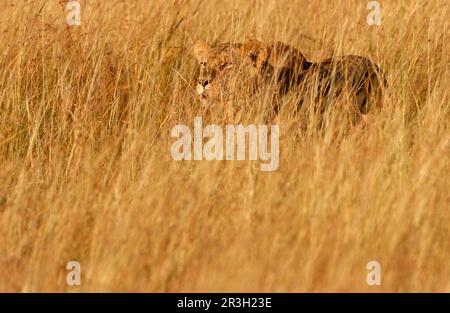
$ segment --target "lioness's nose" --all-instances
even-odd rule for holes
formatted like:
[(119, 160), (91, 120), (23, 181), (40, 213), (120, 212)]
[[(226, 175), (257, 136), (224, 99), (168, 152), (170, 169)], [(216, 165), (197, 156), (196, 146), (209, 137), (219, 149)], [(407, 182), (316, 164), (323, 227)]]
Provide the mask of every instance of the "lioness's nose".
[(209, 84), (209, 80), (198, 80), (198, 84), (199, 84), (204, 87), (205, 87)]

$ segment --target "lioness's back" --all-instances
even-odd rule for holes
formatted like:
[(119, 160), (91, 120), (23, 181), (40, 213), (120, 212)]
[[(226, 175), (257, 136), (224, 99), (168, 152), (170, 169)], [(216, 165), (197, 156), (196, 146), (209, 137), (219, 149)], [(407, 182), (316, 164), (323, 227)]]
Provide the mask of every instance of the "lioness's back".
[(367, 58), (355, 55), (347, 55), (328, 59), (317, 64), (327, 71), (329, 76), (330, 88), (334, 89), (333, 93), (339, 95), (343, 92), (345, 88), (356, 97), (357, 105), (362, 113), (367, 113), (372, 105), (379, 106), (381, 103), (381, 99), (383, 90), (386, 86), (386, 80), (384, 74), (377, 65)]

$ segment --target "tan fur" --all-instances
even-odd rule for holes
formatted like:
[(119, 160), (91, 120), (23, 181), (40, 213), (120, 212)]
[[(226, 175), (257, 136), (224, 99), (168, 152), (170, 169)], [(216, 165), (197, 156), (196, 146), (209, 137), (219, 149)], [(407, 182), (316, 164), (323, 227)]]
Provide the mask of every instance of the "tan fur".
[(304, 56), (295, 48), (280, 42), (266, 44), (254, 39), (249, 39), (241, 46), (241, 53), (257, 70), (264, 79), (278, 85), (277, 89), (280, 96), (289, 91), (304, 92), (313, 88), (317, 98), (325, 99), (329, 102), (347, 92), (353, 99), (355, 104), (361, 113), (367, 113), (371, 106), (380, 106), (382, 95), (382, 91), (386, 84), (384, 75), (378, 67), (367, 58), (353, 55), (334, 58), (317, 63), (308, 62)]
[[(240, 44), (236, 43), (225, 43), (211, 46), (200, 40), (195, 43), (193, 48), (194, 54), (198, 61), (199, 65), (198, 75), (196, 81), (196, 90), (198, 95), (205, 104), (215, 101), (223, 101), (226, 97), (229, 90), (231, 90), (232, 84), (237, 83), (236, 77), (241, 69), (241, 60), (243, 59), (240, 55)], [(244, 80), (243, 76), (238, 80)], [(222, 88), (222, 86), (227, 86), (227, 88)]]

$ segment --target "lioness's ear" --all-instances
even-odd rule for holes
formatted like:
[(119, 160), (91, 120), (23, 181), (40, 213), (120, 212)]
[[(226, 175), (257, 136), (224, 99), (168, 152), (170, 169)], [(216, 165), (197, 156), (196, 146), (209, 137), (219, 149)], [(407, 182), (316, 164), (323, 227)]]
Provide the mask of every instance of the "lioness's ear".
[(194, 45), (194, 54), (199, 61), (202, 61), (206, 59), (208, 51), (210, 50), (210, 47), (205, 41), (201, 40), (197, 40), (195, 44)]
[(253, 52), (253, 53), (257, 52), (257, 50), (264, 48), (266, 45), (262, 42), (257, 39), (255, 38), (257, 37), (250, 36), (246, 36), (246, 40), (241, 50), (248, 53), (249, 52)]
[(261, 41), (257, 39), (256, 35), (252, 32), (251, 33), (246, 35), (245, 38), (245, 42), (250, 42), (256, 44), (263, 44), (263, 42), (261, 42)]

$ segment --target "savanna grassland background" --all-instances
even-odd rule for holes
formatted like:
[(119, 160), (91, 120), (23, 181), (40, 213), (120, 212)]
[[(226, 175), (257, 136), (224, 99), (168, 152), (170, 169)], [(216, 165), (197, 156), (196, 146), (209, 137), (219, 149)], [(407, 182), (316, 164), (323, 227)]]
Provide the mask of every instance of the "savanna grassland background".
[[(244, 0), (171, 1), (161, 0), (81, 0), (81, 26), (67, 26), (64, 0), (0, 0), (0, 291), (19, 292), (68, 291), (340, 291), (397, 292), (450, 291), (450, 173), (449, 2), (445, 0), (381, 0), (382, 26), (371, 26), (366, 23), (368, 1)], [(210, 42), (243, 41), (250, 32), (265, 41), (280, 40), (297, 46), (309, 60), (319, 61), (334, 54), (357, 54), (369, 57), (385, 71), (389, 85), (383, 109), (372, 113), (372, 120), (365, 126), (335, 123), (322, 132), (300, 128), (304, 121), (299, 116), (286, 114), (280, 118), (280, 167), (274, 172), (260, 172), (258, 161), (174, 161), (169, 150), (174, 141), (169, 132), (177, 123), (192, 125), (195, 116), (202, 116), (205, 124), (230, 124), (224, 107), (205, 112), (191, 88), (196, 62), (191, 50), (193, 41), (201, 38)], [(261, 124), (267, 103), (249, 101), (233, 108), (233, 123)], [(82, 286), (66, 285), (66, 263), (72, 260), (81, 262)], [(382, 286), (368, 286), (366, 264), (373, 259), (381, 263)]]

